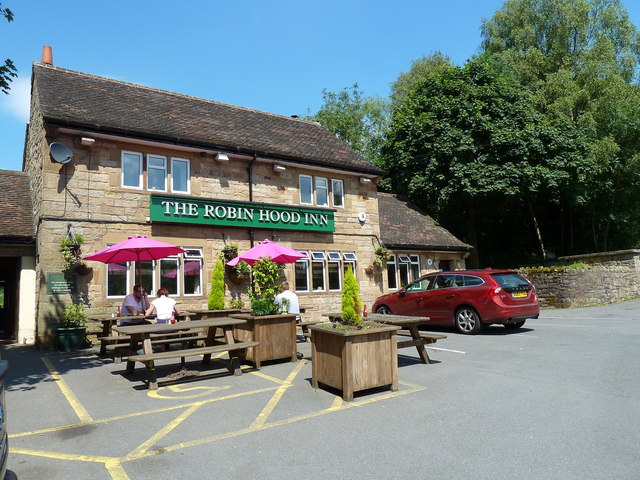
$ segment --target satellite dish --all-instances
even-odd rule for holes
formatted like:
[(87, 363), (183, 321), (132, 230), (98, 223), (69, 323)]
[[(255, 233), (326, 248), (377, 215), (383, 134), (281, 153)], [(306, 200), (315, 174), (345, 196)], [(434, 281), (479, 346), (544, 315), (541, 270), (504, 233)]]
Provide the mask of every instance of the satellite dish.
[(70, 148), (63, 144), (56, 142), (52, 142), (49, 147), (51, 156), (54, 162), (62, 164), (67, 164), (73, 160), (73, 152)]

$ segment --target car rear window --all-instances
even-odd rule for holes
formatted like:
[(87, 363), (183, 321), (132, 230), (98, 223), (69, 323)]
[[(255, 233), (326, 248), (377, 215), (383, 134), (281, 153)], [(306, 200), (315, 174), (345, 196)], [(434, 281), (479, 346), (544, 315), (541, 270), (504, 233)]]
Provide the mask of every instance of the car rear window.
[(491, 274), (492, 278), (507, 292), (530, 290), (532, 285), (528, 282), (525, 278), (518, 274), (514, 272), (508, 272), (506, 273), (499, 273)]

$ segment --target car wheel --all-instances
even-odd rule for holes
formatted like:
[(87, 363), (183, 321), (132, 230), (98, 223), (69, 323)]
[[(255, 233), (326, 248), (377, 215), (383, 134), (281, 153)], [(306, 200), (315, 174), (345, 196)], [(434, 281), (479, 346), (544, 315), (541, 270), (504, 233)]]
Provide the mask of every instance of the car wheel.
[(387, 315), (392, 314), (392, 312), (389, 307), (386, 306), (386, 305), (382, 305), (378, 307), (376, 311), (377, 314)]
[(472, 307), (462, 307), (455, 312), (455, 325), (458, 331), (463, 334), (478, 334), (482, 329), (483, 325), (477, 312)]
[(510, 329), (518, 329), (522, 327), (525, 323), (525, 320), (514, 323), (504, 324), (505, 328)]

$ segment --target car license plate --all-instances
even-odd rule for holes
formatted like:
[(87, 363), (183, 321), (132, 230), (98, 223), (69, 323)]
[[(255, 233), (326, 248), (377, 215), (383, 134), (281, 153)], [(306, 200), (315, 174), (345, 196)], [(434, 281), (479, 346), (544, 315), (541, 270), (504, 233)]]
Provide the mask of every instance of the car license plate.
[(528, 296), (526, 291), (516, 291), (518, 292), (513, 292), (512, 295), (515, 298), (520, 298)]

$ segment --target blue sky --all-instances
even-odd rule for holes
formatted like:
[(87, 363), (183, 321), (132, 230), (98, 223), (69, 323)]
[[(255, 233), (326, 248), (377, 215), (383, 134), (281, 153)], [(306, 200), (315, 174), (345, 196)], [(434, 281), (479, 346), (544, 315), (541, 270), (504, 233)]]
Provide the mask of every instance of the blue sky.
[[(317, 110), (321, 103), (323, 87), (335, 92), (356, 82), (366, 95), (388, 96), (390, 83), (416, 59), (439, 50), (460, 64), (478, 51), (482, 18), (489, 18), (502, 4), (502, 0), (397, 0), (393, 1), (365, 0), (245, 0), (241, 2), (184, 0), (180, 2), (160, 0), (0, 0), (4, 8), (9, 8), (16, 14), (13, 23), (0, 22), (0, 58), (12, 58), (19, 72), (19, 78), (13, 82), (11, 96), (0, 94), (0, 169), (21, 170), (32, 62), (40, 61), (43, 45), (52, 45), (54, 65), (70, 69), (283, 115), (303, 115)], [(640, 27), (640, 1), (626, 0), (625, 5), (633, 22)]]

